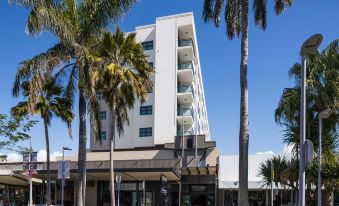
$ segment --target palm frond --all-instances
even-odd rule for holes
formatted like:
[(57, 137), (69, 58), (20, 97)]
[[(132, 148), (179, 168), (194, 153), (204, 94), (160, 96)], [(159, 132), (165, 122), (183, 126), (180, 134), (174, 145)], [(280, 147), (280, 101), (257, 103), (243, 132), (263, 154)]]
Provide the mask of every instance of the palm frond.
[(241, 15), (240, 4), (240, 0), (228, 0), (226, 6), (225, 10), (225, 14), (226, 32), (229, 39), (233, 39), (235, 36), (239, 37), (241, 29)]
[(267, 5), (267, 1), (265, 0), (254, 0), (253, 6), (253, 10), (254, 14), (255, 24), (260, 28), (264, 30), (266, 29), (267, 23), (267, 8), (266, 10)]
[(74, 35), (72, 32), (72, 28), (73, 26), (69, 20), (63, 16), (63, 11), (60, 6), (55, 4), (54, 1), (46, 1), (46, 2), (35, 5), (30, 12), (27, 23), (26, 28), (27, 33), (33, 36), (37, 36), (42, 32), (47, 31), (51, 32), (57, 36), (62, 42), (69, 43), (74, 43)]
[(202, 15), (204, 22), (208, 22), (213, 18), (214, 14), (213, 9), (215, 1), (216, 0), (205, 0), (204, 2), (203, 9), (203, 13)]
[(219, 27), (219, 25), (221, 18), (221, 11), (222, 13), (224, 6), (224, 2), (225, 4), (224, 0), (215, 0), (214, 10), (213, 13), (213, 17), (214, 23), (216, 27)]
[(283, 12), (286, 8), (291, 6), (293, 2), (293, 0), (275, 0), (274, 9), (276, 14), (279, 15)]
[(109, 23), (114, 23), (126, 14), (126, 12), (138, 1), (134, 0), (118, 0), (120, 1), (102, 0), (93, 1), (87, 0), (83, 0), (80, 5), (79, 10), (81, 21), (80, 23), (81, 33), (85, 35), (84, 39), (93, 35), (99, 35), (103, 28), (107, 27)]

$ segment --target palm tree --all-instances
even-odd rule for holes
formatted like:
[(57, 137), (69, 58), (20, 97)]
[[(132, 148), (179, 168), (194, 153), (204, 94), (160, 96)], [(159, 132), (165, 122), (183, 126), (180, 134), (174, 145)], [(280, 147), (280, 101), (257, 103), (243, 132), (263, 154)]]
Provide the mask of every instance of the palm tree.
[[(307, 100), (306, 109), (307, 124), (306, 129), (306, 137), (312, 141), (316, 150), (318, 150), (318, 114), (325, 109), (330, 108), (333, 113), (323, 124), (323, 136), (322, 140), (323, 154), (324, 158), (322, 167), (325, 168), (322, 175), (325, 188), (326, 200), (329, 201), (330, 197), (328, 196), (333, 190), (334, 186), (333, 182), (339, 182), (338, 176), (336, 176), (337, 172), (338, 156), (339, 140), (338, 136), (339, 110), (339, 49), (338, 40), (332, 42), (329, 46), (320, 53), (309, 58), (307, 74), (307, 85), (306, 96)], [(299, 128), (300, 104), (300, 74), (301, 64), (296, 64), (289, 70), (289, 75), (295, 79), (294, 87), (289, 88), (285, 88), (279, 102), (278, 106), (275, 111), (275, 117), (277, 124), (283, 126), (285, 132), (283, 142), (294, 145), (294, 156), (299, 150), (299, 144), (300, 138), (299, 134), (300, 126)], [(306, 171), (308, 181), (316, 184), (317, 178), (317, 163), (312, 168)]]
[[(53, 80), (44, 86), (40, 94), (38, 101), (34, 105), (34, 110), (32, 114), (38, 114), (42, 118), (44, 125), (45, 135), (45, 139), (47, 155), (47, 185), (46, 204), (49, 206), (51, 202), (50, 176), (50, 148), (48, 127), (50, 126), (51, 120), (53, 116), (57, 117), (67, 124), (70, 137), (72, 137), (71, 122), (73, 121), (74, 115), (72, 112), (70, 101), (68, 99), (61, 97), (62, 93), (62, 88), (54, 84)], [(21, 101), (16, 106), (11, 109), (12, 115), (19, 118), (22, 118), (30, 114), (29, 110), (28, 101)], [(26, 81), (21, 84), (23, 91), (23, 96), (27, 98), (29, 94), (28, 88), (29, 82)]]
[[(205, 22), (213, 21), (216, 27), (219, 27), (223, 12), (227, 31), (227, 35), (229, 39), (233, 39), (235, 36), (239, 37), (241, 33), (241, 50), (240, 73), (240, 86), (241, 90), (240, 109), (240, 121), (239, 144), (239, 184), (238, 205), (244, 206), (248, 205), (248, 148), (249, 140), (248, 117), (248, 91), (247, 74), (248, 52), (248, 37), (249, 21), (248, 17), (249, 13), (249, 0), (204, 0), (203, 14), (203, 18)], [(255, 24), (261, 29), (265, 30), (267, 21), (266, 18), (267, 9), (266, 11), (267, 4), (266, 0), (253, 0), (253, 8)], [(275, 0), (275, 13), (279, 15), (288, 7), (292, 5), (293, 0)]]
[(30, 9), (26, 29), (29, 35), (36, 36), (45, 31), (50, 32), (57, 37), (58, 43), (46, 51), (31, 58), (23, 62), (18, 69), (13, 90), (14, 95), (18, 94), (20, 89), (20, 82), (24, 80), (30, 80), (29, 85), (28, 106), (30, 111), (33, 111), (33, 106), (42, 89), (42, 85), (54, 75), (58, 81), (65, 83), (65, 89), (64, 94), (73, 104), (77, 90), (79, 97), (79, 136), (77, 196), (77, 204), (81, 206), (85, 204), (86, 172), (86, 118), (87, 110), (89, 110), (91, 127), (97, 136), (100, 132), (99, 107), (96, 97), (93, 75), (100, 67), (100, 58), (93, 53), (93, 48), (97, 43), (98, 39), (102, 33), (103, 29), (107, 28), (109, 24), (117, 22), (136, 2), (136, 0), (121, 0), (117, 1), (105, 0), (88, 1), (84, 0), (39, 1), (21, 0), (13, 0), (18, 4)]
[[(338, 136), (337, 125), (339, 121), (339, 81), (339, 49), (338, 40), (336, 40), (320, 53), (309, 58), (307, 76), (307, 85), (308, 85), (306, 93), (307, 99), (306, 112), (307, 120), (306, 135), (308, 139), (312, 140), (316, 149), (318, 146), (317, 136), (318, 130), (318, 113), (328, 108), (333, 111), (331, 116), (324, 122), (323, 137), (324, 135), (323, 142), (324, 152), (328, 152), (328, 154), (333, 154), (338, 147)], [(294, 87), (289, 88), (285, 88), (275, 111), (275, 119), (277, 123), (285, 128), (285, 135), (284, 142), (295, 146), (295, 152), (297, 152), (299, 148), (299, 114), (300, 109), (298, 105), (300, 105), (300, 74), (301, 64), (295, 64), (289, 71), (290, 76), (295, 79)]]
[(113, 164), (113, 154), (115, 146), (115, 136), (116, 126), (119, 135), (123, 132), (125, 123), (129, 124), (128, 109), (132, 108), (137, 97), (142, 102), (144, 102), (146, 98), (147, 92), (151, 86), (150, 74), (151, 74), (153, 70), (149, 65), (145, 54), (142, 45), (136, 42), (135, 33), (124, 34), (118, 27), (115, 33), (106, 32), (104, 33), (99, 45), (99, 55), (106, 63), (103, 70), (99, 71), (98, 88), (102, 93), (107, 104), (111, 111), (112, 124), (112, 128), (110, 140), (110, 169), (111, 201), (111, 206), (115, 205), (114, 175)]

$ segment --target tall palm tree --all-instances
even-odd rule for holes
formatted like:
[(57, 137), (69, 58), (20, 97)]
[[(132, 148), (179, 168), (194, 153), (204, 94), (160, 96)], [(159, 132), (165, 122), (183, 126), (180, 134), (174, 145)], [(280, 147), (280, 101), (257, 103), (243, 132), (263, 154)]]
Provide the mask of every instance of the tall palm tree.
[(93, 53), (93, 48), (102, 33), (111, 23), (115, 23), (135, 4), (137, 0), (120, 0), (116, 1), (108, 0), (98, 0), (94, 1), (84, 0), (36, 1), (30, 0), (13, 0), (14, 2), (27, 8), (30, 10), (27, 22), (26, 30), (31, 36), (36, 36), (45, 31), (50, 32), (57, 37), (58, 43), (46, 51), (31, 58), (23, 62), (18, 69), (14, 86), (13, 93), (16, 94), (20, 91), (20, 82), (29, 79), (29, 89), (28, 102), (29, 110), (33, 110), (33, 104), (39, 96), (43, 83), (47, 81), (51, 75), (56, 76), (57, 80), (65, 83), (65, 96), (74, 102), (78, 90), (79, 110), (79, 136), (77, 196), (77, 204), (81, 206), (85, 204), (86, 174), (86, 142), (87, 138), (86, 129), (86, 116), (87, 110), (89, 110), (91, 127), (96, 135), (100, 134), (99, 106), (96, 97), (94, 85), (93, 75), (100, 66), (100, 58)]
[[(31, 114), (38, 114), (42, 118), (44, 125), (45, 139), (47, 155), (47, 183), (46, 200), (46, 204), (49, 206), (51, 202), (50, 176), (50, 151), (49, 134), (48, 129), (51, 123), (51, 119), (55, 116), (59, 118), (67, 124), (70, 137), (72, 137), (71, 122), (73, 121), (74, 115), (72, 112), (71, 105), (70, 101), (68, 99), (61, 97), (63, 91), (62, 88), (54, 84), (53, 81), (43, 86), (43, 90), (41, 92), (38, 100), (34, 104), (34, 110)], [(11, 109), (12, 115), (19, 118), (22, 118), (30, 114), (29, 108), (28, 101), (21, 101), (16, 106)], [(28, 86), (29, 82), (26, 81), (21, 84), (23, 91), (23, 96), (27, 98), (29, 94)]]
[[(244, 206), (248, 205), (248, 149), (249, 139), (248, 116), (248, 91), (247, 74), (248, 52), (248, 40), (249, 18), (248, 20), (249, 12), (249, 0), (204, 0), (203, 14), (203, 18), (205, 22), (213, 21), (216, 27), (219, 27), (221, 19), (222, 13), (224, 13), (224, 18), (226, 26), (227, 32), (226, 32), (229, 39), (233, 39), (236, 35), (238, 38), (241, 34), (241, 50), (240, 73), (240, 87), (241, 91), (240, 108), (240, 120), (239, 143), (239, 182), (238, 205)], [(253, 0), (253, 8), (255, 24), (264, 31), (266, 27), (267, 0)], [(275, 0), (275, 10), (276, 14), (281, 14), (285, 9), (287, 7), (291, 6), (293, 0)]]
[(115, 147), (116, 129), (120, 135), (123, 132), (125, 123), (129, 124), (128, 109), (132, 108), (137, 97), (141, 102), (145, 101), (147, 94), (151, 86), (151, 81), (150, 76), (153, 70), (149, 65), (145, 54), (142, 45), (135, 40), (136, 33), (124, 34), (118, 27), (114, 34), (107, 32), (104, 33), (98, 48), (99, 55), (105, 62), (104, 68), (99, 73), (98, 88), (102, 93), (107, 104), (111, 111), (112, 125), (112, 129), (110, 139), (110, 171), (111, 205), (115, 206), (114, 174), (113, 163), (113, 154)]

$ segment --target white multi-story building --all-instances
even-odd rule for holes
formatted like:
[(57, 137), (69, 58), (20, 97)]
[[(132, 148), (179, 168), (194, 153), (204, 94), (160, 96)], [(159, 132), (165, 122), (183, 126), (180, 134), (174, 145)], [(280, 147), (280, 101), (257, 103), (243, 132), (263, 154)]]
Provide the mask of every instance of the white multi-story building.
[[(148, 95), (145, 103), (136, 102), (134, 108), (129, 111), (129, 119), (130, 124), (124, 127), (124, 132), (121, 136), (116, 138), (115, 149), (118, 150), (133, 149), (154, 148), (158, 145), (174, 142), (174, 137), (177, 136), (198, 134), (205, 135), (206, 140), (210, 140), (209, 126), (199, 57), (198, 46), (195, 30), (194, 18), (192, 13), (185, 13), (176, 15), (168, 16), (157, 18), (155, 24), (137, 27), (135, 31), (137, 41), (142, 42), (150, 64), (154, 67), (155, 73), (152, 78), (153, 84), (153, 90)], [(109, 139), (111, 132), (111, 123), (110, 112), (105, 104), (105, 100), (101, 100), (102, 111), (101, 114), (102, 124), (101, 143), (95, 140), (92, 134), (90, 148), (92, 151), (109, 149)]]

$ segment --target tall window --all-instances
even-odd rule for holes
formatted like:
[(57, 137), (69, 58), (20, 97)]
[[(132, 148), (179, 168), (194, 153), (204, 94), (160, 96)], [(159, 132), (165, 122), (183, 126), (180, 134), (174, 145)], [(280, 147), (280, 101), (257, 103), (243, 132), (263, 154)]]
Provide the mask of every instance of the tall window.
[(140, 106), (140, 115), (148, 115), (152, 114), (152, 105), (147, 105), (149, 106)]
[(100, 121), (101, 120), (106, 120), (106, 111), (101, 111), (99, 114)]
[(143, 45), (144, 50), (153, 50), (153, 41), (144, 41), (146, 42), (142, 42), (142, 47)]
[(147, 127), (149, 128), (140, 128), (139, 131), (139, 137), (147, 137), (152, 136), (152, 127)]
[(104, 131), (100, 133), (100, 139), (102, 140), (106, 140), (106, 136), (107, 136), (105, 131)]

